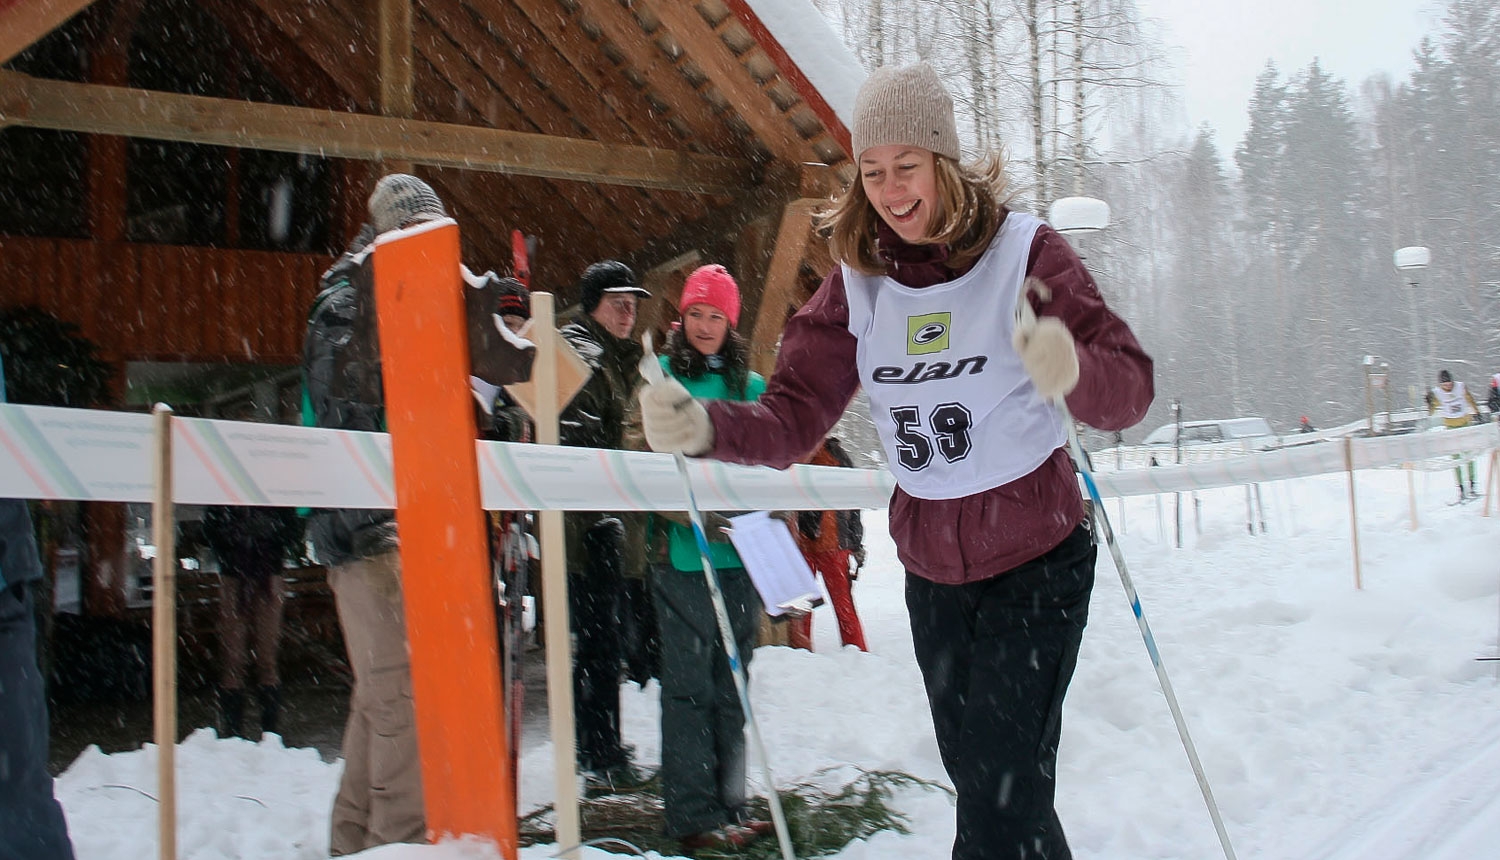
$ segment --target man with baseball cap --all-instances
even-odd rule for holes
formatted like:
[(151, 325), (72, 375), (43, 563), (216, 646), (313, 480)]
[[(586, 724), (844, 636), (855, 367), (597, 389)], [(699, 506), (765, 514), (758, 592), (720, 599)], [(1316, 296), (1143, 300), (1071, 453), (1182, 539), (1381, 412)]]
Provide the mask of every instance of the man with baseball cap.
[[(565, 516), (571, 624), (576, 644), (574, 658), (574, 698), (578, 759), (592, 794), (622, 790), (645, 782), (631, 762), (631, 749), (622, 743), (620, 733), (619, 689), (623, 651), (621, 610), (625, 558), (645, 554), (627, 551), (627, 542), (643, 542), (642, 526), (626, 515), (604, 512), (576, 512)], [(641, 382), (638, 365), (644, 351), (633, 336), (640, 300), (650, 297), (629, 266), (613, 259), (588, 265), (578, 281), (580, 311), (559, 331), (594, 372), (560, 416), (560, 437), (563, 445), (609, 449), (625, 448), (625, 415)]]

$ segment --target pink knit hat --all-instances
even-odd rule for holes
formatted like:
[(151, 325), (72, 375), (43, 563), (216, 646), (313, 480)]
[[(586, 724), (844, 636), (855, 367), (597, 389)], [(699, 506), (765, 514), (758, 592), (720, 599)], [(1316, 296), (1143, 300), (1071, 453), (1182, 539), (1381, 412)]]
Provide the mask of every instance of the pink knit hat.
[(741, 304), (739, 289), (735, 280), (723, 265), (712, 264), (700, 267), (687, 276), (678, 305), (680, 312), (695, 304), (707, 304), (723, 312), (727, 317), (731, 327), (737, 327)]

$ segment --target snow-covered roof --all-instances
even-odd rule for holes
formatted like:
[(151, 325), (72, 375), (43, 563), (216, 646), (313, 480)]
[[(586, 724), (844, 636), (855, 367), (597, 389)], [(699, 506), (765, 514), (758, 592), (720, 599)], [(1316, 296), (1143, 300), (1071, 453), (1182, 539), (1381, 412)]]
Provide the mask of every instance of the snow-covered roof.
[[(813, 91), (800, 93), (811, 103), (820, 100), (830, 108), (843, 128), (836, 131), (847, 142), (847, 129), (851, 123), (855, 95), (868, 73), (809, 0), (738, 0), (757, 18), (795, 68), (782, 68), (783, 73), (794, 76), (799, 74), (810, 84)], [(762, 49), (773, 52), (773, 46), (762, 43)]]

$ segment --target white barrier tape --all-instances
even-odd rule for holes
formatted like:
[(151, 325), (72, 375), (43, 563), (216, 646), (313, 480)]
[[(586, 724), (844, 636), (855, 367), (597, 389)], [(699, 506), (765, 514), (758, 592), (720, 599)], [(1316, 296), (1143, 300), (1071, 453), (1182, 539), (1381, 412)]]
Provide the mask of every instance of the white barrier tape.
[[(228, 504), (303, 507), (393, 508), (395, 502), (390, 440), (386, 434), (180, 417), (173, 421), (173, 496), (178, 504)], [(147, 414), (0, 404), (0, 497), (127, 502), (151, 502), (151, 419)], [(670, 455), (479, 441), (477, 455), (483, 505), (490, 510), (544, 509), (606, 511), (686, 509), (683, 485)], [(696, 459), (689, 468), (700, 505), (709, 510), (820, 510), (886, 506), (895, 483), (886, 471), (799, 466), (783, 471)]]
[[(1271, 450), (1202, 463), (1153, 467), (1126, 471), (1096, 473), (1095, 478), (1104, 497), (1132, 496), (1233, 486), (1346, 471), (1344, 440), (1332, 441)], [(1439, 429), (1421, 433), (1382, 437), (1356, 438), (1349, 441), (1353, 468), (1357, 470), (1392, 466), (1439, 457), (1474, 453), (1495, 447), (1500, 438), (1494, 425), (1479, 425), (1458, 429)]]
[[(242, 422), (184, 418), (174, 420), (174, 499), (181, 504), (239, 504), (308, 507), (393, 508), (395, 500), (389, 436), (382, 434)], [(0, 404), (0, 497), (129, 502), (150, 502), (151, 418), (146, 414)], [(682, 510), (687, 502), (670, 455), (479, 441), (477, 451), (483, 507), (493, 510)], [(813, 510), (885, 507), (895, 484), (888, 471), (798, 465), (784, 471), (692, 459), (689, 472), (701, 507), (707, 510)], [(1095, 474), (1102, 496), (1119, 497), (1232, 486), (1343, 471), (1346, 467), (1342, 440), (1274, 450), (1209, 462)], [(1500, 441), (1493, 425), (1351, 440), (1353, 468), (1366, 469), (1487, 450)]]

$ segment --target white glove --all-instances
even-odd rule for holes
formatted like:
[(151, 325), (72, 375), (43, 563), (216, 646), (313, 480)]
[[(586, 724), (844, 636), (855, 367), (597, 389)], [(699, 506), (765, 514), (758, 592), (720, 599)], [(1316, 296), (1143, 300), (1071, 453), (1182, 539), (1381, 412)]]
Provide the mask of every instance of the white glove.
[(1054, 401), (1072, 391), (1079, 379), (1079, 366), (1073, 337), (1061, 321), (1054, 317), (1041, 317), (1032, 325), (1018, 326), (1013, 337), (1013, 346), (1020, 355), (1026, 371), (1031, 378), (1038, 392), (1044, 400)]
[(713, 446), (714, 434), (713, 427), (705, 408), (689, 394), (679, 381), (669, 378), (641, 388), (639, 396), (644, 433), (649, 446), (655, 451), (697, 456), (708, 452)]

